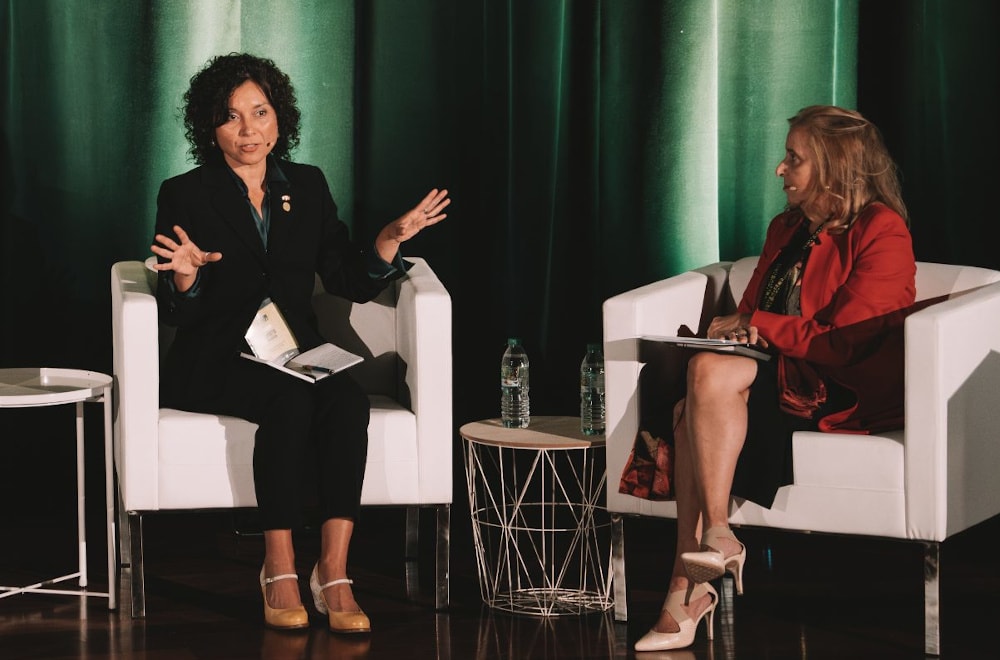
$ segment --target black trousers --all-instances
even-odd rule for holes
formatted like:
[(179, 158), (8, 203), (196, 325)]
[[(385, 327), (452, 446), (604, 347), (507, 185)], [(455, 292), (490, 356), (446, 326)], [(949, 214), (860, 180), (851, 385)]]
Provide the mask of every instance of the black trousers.
[(367, 457), (370, 404), (367, 396), (346, 371), (334, 374), (316, 383), (310, 383), (247, 359), (237, 359), (220, 396), (206, 401), (186, 401), (183, 394), (171, 396), (167, 405), (190, 411), (229, 415), (257, 423), (253, 462), (255, 490), (263, 529), (293, 529), (303, 526), (305, 503), (316, 501), (321, 521), (336, 517), (359, 519), (360, 498)]

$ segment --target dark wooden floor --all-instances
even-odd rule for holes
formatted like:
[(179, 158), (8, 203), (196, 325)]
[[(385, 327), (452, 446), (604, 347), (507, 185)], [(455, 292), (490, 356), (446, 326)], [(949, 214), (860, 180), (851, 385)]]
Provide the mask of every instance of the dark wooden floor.
[[(24, 594), (0, 600), (0, 658), (84, 658), (215, 659), (234, 658), (503, 659), (546, 658), (575, 659), (636, 657), (631, 645), (651, 624), (663, 596), (674, 531), (670, 520), (626, 520), (630, 617), (627, 624), (615, 623), (611, 614), (580, 617), (536, 618), (493, 613), (481, 605), (466, 517), (457, 505), (453, 520), (452, 607), (438, 614), (428, 603), (407, 601), (402, 546), (403, 511), (394, 509), (367, 509), (352, 546), (351, 570), (357, 597), (374, 622), (370, 638), (331, 635), (318, 616), (307, 633), (281, 633), (263, 629), (257, 577), (262, 556), (261, 538), (245, 534), (253, 525), (228, 513), (175, 513), (147, 519), (147, 618), (132, 620), (126, 607), (110, 613), (104, 598)], [(745, 529), (738, 533), (750, 550), (745, 577), (746, 591), (716, 623), (715, 641), (709, 643), (702, 626), (692, 647), (681, 652), (638, 654), (650, 659), (924, 658), (922, 555), (919, 545), (887, 540), (857, 539)], [(996, 644), (1000, 586), (995, 551), (1000, 519), (995, 519), (945, 542), (942, 551), (943, 659), (1000, 657)], [(24, 584), (74, 570), (74, 520), (58, 507), (38, 516), (16, 515), (3, 527), (0, 584)], [(315, 558), (316, 536), (307, 530), (298, 536), (299, 574), (306, 576)], [(105, 591), (102, 542), (91, 539), (91, 589)], [(422, 584), (430, 594), (430, 565), (420, 562)]]
[[(321, 617), (304, 633), (279, 633), (263, 628), (258, 575), (264, 551), (251, 514), (187, 513), (152, 516), (146, 519), (147, 617), (133, 620), (126, 605), (110, 613), (103, 598), (24, 594), (0, 599), (0, 659), (143, 658), (151, 660), (331, 658), (475, 660), (635, 658), (631, 645), (652, 625), (664, 596), (675, 533), (672, 520), (628, 519), (625, 523), (628, 566), (628, 623), (615, 623), (611, 613), (546, 619), (491, 612), (480, 601), (467, 501), (457, 498), (452, 511), (451, 608), (439, 614), (430, 604), (432, 563), (423, 560), (417, 565), (425, 597), (415, 603), (407, 599), (403, 509), (365, 508), (352, 544), (350, 570), (357, 598), (371, 617), (374, 630), (370, 637), (350, 638), (329, 634)], [(923, 553), (919, 544), (880, 539), (850, 538), (743, 528), (737, 534), (748, 547), (744, 594), (716, 617), (715, 641), (709, 642), (701, 625), (693, 646), (680, 652), (638, 654), (644, 660), (816, 659), (885, 660), (923, 658)], [(0, 478), (0, 585), (22, 585), (73, 572), (76, 565), (75, 480), (72, 409), (5, 410), (0, 418), (0, 440), (4, 447)], [(942, 659), (998, 658), (1000, 520), (999, 516), (948, 540), (941, 548)], [(90, 415), (87, 448), (87, 505), (90, 589), (105, 592), (107, 584), (103, 519), (103, 453), (99, 415)], [(316, 533), (307, 529), (295, 539), (303, 588), (319, 547)], [(422, 521), (423, 556), (432, 558), (433, 522), (428, 510)], [(462, 493), (463, 475), (455, 472), (456, 492)]]

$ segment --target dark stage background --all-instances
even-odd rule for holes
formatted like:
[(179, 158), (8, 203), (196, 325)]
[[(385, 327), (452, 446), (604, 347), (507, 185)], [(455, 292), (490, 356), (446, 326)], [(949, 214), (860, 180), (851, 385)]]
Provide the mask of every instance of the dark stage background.
[[(522, 336), (532, 362), (532, 407), (534, 414), (577, 414), (577, 369), (587, 343), (601, 339), (601, 302), (618, 292), (710, 262), (757, 252), (767, 220), (781, 210), (780, 186), (772, 172), (783, 151), (786, 118), (812, 102), (855, 106), (880, 126), (901, 167), (918, 259), (1000, 268), (994, 243), (983, 239), (997, 217), (992, 192), (998, 179), (996, 113), (999, 6), (990, 0), (955, 2), (910, 0), (705, 2), (389, 0), (297, 3), (9, 1), (0, 6), (0, 50), (3, 54), (0, 202), (0, 366), (60, 366), (111, 372), (109, 269), (114, 261), (147, 257), (158, 182), (189, 167), (176, 113), (187, 78), (213, 54), (243, 49), (274, 58), (295, 80), (306, 117), (298, 159), (322, 165), (355, 236), (366, 239), (435, 186), (448, 187), (454, 200), (448, 220), (403, 246), (407, 254), (426, 257), (452, 295), (453, 307), (455, 462), (454, 551), (461, 554), (469, 543), (458, 428), (465, 421), (498, 416), (498, 362), (508, 335)], [(71, 412), (0, 411), (5, 473), (20, 474), (0, 484), (5, 514), (45, 523), (72, 514), (72, 475)], [(99, 549), (103, 469), (99, 425), (87, 423), (92, 543)]]

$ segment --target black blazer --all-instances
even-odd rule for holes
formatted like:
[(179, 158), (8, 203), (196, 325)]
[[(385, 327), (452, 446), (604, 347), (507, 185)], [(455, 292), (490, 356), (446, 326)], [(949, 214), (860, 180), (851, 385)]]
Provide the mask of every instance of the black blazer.
[[(315, 274), (319, 274), (327, 291), (359, 303), (371, 300), (403, 271), (381, 279), (368, 274), (372, 248), (362, 249), (350, 240), (347, 226), (338, 219), (336, 207), (323, 173), (318, 167), (271, 159), (268, 164), (270, 227), (266, 251), (258, 233), (247, 201), (226, 164), (204, 165), (162, 182), (157, 201), (156, 232), (176, 238), (172, 226), (179, 225), (202, 250), (222, 253), (222, 259), (199, 270), (198, 295), (191, 297), (176, 293), (171, 283), (172, 271), (160, 272), (157, 296), (160, 321), (177, 328), (175, 338), (161, 368), (161, 396), (165, 405), (215, 398), (224, 385), (226, 374), (241, 352), (250, 352), (244, 336), (263, 298), (270, 297), (282, 311), (301, 348), (306, 350), (323, 342), (311, 304)], [(273, 173), (276, 162), (287, 181), (276, 180)]]

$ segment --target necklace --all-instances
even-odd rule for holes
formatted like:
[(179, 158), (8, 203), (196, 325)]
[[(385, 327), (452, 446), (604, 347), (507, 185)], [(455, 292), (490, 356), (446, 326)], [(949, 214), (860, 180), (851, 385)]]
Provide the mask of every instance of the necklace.
[[(804, 266), (811, 247), (819, 242), (819, 235), (826, 225), (828, 220), (822, 222), (805, 240), (797, 249), (793, 248), (795, 237), (807, 230), (807, 219), (803, 217), (803, 222), (800, 229), (787, 245), (783, 248), (769, 269), (768, 277), (761, 295), (759, 309), (766, 311), (776, 311), (774, 307), (781, 291), (787, 291), (789, 286), (794, 285), (794, 281), (789, 281), (793, 276), (797, 278)], [(795, 266), (801, 264), (800, 268)]]

